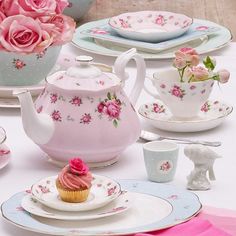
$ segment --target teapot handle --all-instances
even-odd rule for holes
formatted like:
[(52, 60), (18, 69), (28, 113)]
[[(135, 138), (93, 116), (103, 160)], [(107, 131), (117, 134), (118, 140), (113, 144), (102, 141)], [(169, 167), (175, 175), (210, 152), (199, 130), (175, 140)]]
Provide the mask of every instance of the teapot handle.
[(132, 59), (134, 59), (136, 63), (137, 67), (137, 71), (136, 80), (133, 88), (130, 94), (129, 98), (132, 105), (135, 106), (136, 103), (143, 87), (146, 73), (146, 65), (144, 60), (137, 52), (135, 48), (133, 48), (121, 54), (116, 60), (114, 66), (114, 71), (117, 76), (122, 80), (123, 84), (128, 77), (125, 71), (125, 68), (128, 62)]

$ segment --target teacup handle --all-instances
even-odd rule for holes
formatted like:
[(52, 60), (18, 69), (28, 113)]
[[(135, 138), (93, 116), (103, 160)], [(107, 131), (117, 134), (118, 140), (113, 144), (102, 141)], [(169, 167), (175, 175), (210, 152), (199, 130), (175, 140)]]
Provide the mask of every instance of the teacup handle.
[[(153, 97), (157, 99), (160, 99), (160, 96), (159, 95), (154, 93), (149, 90), (149, 89), (145, 84), (144, 82), (144, 91)], [(153, 83), (153, 78), (149, 77), (145, 77), (148, 79), (152, 81), (152, 85)]]
[(136, 63), (137, 67), (137, 71), (136, 80), (133, 88), (131, 92), (129, 97), (131, 104), (135, 106), (144, 84), (144, 81), (146, 73), (146, 65), (144, 60), (137, 52), (135, 48), (133, 48), (121, 54), (116, 60), (114, 66), (114, 71), (117, 76), (121, 79), (123, 84), (124, 84), (126, 79), (127, 79), (127, 73), (125, 72), (125, 68), (128, 62), (132, 59), (134, 59)]

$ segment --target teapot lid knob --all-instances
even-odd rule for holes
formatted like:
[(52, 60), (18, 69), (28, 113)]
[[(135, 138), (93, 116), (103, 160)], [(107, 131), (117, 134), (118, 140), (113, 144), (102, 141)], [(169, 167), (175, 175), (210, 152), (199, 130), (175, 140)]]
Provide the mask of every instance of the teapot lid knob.
[(89, 63), (93, 61), (93, 57), (89, 56), (81, 55), (83, 56), (77, 56), (75, 59), (75, 61), (79, 63), (81, 65), (88, 65)]

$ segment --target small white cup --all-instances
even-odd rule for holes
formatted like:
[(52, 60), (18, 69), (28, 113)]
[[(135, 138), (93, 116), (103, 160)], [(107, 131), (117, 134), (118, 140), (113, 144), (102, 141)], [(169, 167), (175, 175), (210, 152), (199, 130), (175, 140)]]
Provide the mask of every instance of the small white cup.
[(154, 142), (149, 142), (143, 145), (143, 149), (144, 159), (146, 169), (149, 181), (150, 180), (156, 182), (168, 182), (173, 180), (176, 171), (178, 155), (179, 148), (177, 144), (172, 142), (162, 141), (152, 141)]

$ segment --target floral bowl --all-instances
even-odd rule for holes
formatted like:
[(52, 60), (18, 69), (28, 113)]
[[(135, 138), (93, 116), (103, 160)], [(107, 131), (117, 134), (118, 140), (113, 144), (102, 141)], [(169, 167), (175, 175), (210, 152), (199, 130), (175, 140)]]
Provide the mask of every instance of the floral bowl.
[(126, 13), (113, 17), (109, 21), (110, 27), (114, 30), (120, 35), (126, 38), (148, 42), (157, 42), (164, 41), (170, 39), (175, 38), (185, 33), (189, 28), (193, 22), (193, 19), (185, 15), (170, 12), (162, 11), (141, 11), (139, 12), (132, 12)]
[(66, 9), (65, 9), (63, 13), (73, 18), (77, 21), (87, 13), (91, 6), (94, 1), (95, 0), (69, 0), (69, 4)]
[(26, 86), (38, 84), (41, 81), (47, 76), (55, 64), (59, 55), (62, 46), (51, 46), (40, 53), (23, 54), (12, 52), (2, 51), (0, 57), (0, 86)]

